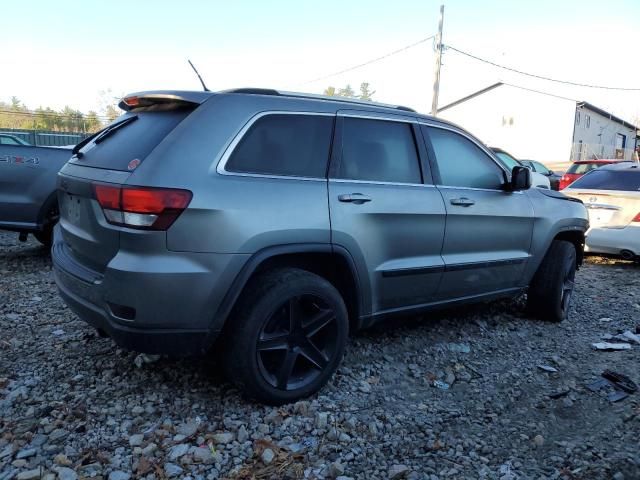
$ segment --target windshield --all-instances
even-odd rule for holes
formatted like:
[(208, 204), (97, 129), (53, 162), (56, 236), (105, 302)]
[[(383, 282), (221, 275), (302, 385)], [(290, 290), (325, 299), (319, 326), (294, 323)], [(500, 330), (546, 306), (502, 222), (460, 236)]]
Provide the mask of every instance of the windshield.
[(599, 170), (593, 171), (587, 175), (582, 176), (571, 185), (571, 189), (589, 189), (608, 190), (631, 191), (640, 191), (640, 170), (636, 169), (630, 170)]
[(549, 169), (539, 162), (535, 161), (528, 162), (532, 165), (535, 171), (543, 174), (547, 174), (550, 172)]
[(505, 152), (496, 152), (496, 154), (501, 161), (507, 166), (509, 170), (511, 170), (516, 166), (521, 166), (521, 164), (514, 158), (510, 155)]

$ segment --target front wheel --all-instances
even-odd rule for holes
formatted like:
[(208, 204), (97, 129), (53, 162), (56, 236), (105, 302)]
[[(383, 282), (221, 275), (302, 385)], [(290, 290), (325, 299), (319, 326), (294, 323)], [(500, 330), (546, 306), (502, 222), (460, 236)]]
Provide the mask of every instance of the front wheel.
[(300, 399), (318, 391), (334, 373), (343, 356), (348, 336), (348, 314), (342, 297), (333, 285), (322, 277), (306, 271), (292, 268), (274, 270), (257, 277), (251, 281), (238, 301), (239, 306), (229, 320), (228, 337), (221, 340), (226, 344), (225, 369), (230, 380), (239, 385), (247, 395), (269, 404), (279, 405)]
[(576, 268), (576, 250), (574, 245), (570, 242), (562, 240), (554, 240), (544, 258), (529, 287), (527, 298), (527, 307), (530, 313), (544, 320), (559, 322), (567, 318), (574, 289)]

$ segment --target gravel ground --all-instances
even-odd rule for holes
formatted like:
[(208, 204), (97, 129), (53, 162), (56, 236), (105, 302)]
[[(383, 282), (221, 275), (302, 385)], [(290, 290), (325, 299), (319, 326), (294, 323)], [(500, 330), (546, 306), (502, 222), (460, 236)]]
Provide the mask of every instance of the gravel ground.
[[(579, 273), (571, 319), (559, 325), (524, 318), (521, 301), (500, 302), (428, 316), (428, 321), (416, 318), (397, 320), (360, 334), (352, 340), (340, 370), (318, 396), (280, 408), (264, 407), (243, 399), (220, 375), (214, 360), (166, 359), (155, 361), (119, 349), (76, 318), (56, 295), (48, 252), (33, 241), (20, 245), (15, 235), (0, 234), (0, 479), (51, 479), (102, 478), (110, 480), (180, 478), (275, 478), (434, 479), (438, 478), (537, 479), (640, 479), (640, 392), (614, 404), (608, 401), (605, 392), (592, 392), (585, 387), (609, 368), (639, 381), (640, 344), (619, 352), (594, 351), (590, 346), (604, 335), (633, 330), (640, 321), (640, 266), (592, 257)], [(445, 383), (448, 389), (434, 388), (434, 380)], [(539, 365), (553, 367), (557, 372), (543, 371)]]

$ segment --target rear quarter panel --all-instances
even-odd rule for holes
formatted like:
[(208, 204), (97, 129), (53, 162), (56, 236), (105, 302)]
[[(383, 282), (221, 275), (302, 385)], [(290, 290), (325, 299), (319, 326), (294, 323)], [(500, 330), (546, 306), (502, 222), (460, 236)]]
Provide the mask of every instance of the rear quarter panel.
[(56, 177), (58, 172), (71, 156), (71, 150), (65, 149), (44, 147), (0, 145), (0, 227), (18, 229), (30, 230), (38, 228), (39, 216), (44, 203), (56, 192)]

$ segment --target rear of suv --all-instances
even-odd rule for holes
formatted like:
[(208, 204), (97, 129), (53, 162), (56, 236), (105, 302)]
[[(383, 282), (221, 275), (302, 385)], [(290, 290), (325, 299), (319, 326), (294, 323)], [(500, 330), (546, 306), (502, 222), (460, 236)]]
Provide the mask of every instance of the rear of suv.
[(511, 172), (482, 143), (458, 127), (405, 108), (256, 89), (242, 89), (224, 92), (146, 92), (127, 96), (119, 105), (127, 112), (107, 128), (74, 148), (74, 155), (58, 175), (60, 218), (52, 251), (56, 281), (64, 300), (80, 317), (125, 348), (143, 352), (182, 355), (203, 353), (211, 349), (222, 352), (228, 376), (250, 396), (279, 405), (314, 393), (328, 381), (341, 360), (349, 333), (391, 316), (425, 311), (450, 305), (517, 295), (528, 289), (529, 308), (536, 316), (560, 322), (568, 314), (575, 273), (581, 261), (587, 218), (583, 203), (549, 190), (531, 189), (531, 171), (518, 165)]

